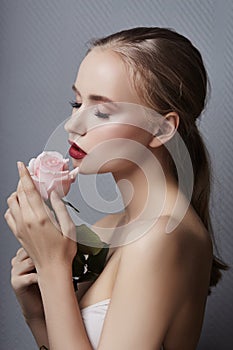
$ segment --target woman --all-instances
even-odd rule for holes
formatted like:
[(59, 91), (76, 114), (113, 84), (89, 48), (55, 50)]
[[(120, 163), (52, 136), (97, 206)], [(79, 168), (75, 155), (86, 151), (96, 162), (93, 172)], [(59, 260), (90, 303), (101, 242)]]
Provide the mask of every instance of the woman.
[[(127, 237), (132, 223), (144, 222), (148, 225), (124, 242), (117, 239), (109, 251), (104, 270), (93, 284), (89, 283), (83, 290), (79, 287), (78, 304), (72, 285), (71, 264), (76, 251), (76, 243), (66, 236), (72, 235), (74, 226), (63, 204), (53, 191), (50, 198), (58, 218), (62, 234), (51, 222), (24, 166), (19, 164), (20, 181), (17, 190), (8, 199), (9, 208), (5, 215), (8, 225), (23, 246), (12, 260), (12, 284), (26, 320), (39, 346), (43, 345), (50, 349), (130, 349), (137, 350), (174, 349), (196, 349), (201, 331), (207, 297), (210, 293), (209, 286), (216, 285), (221, 276), (220, 269), (227, 269), (227, 265), (213, 255), (213, 238), (209, 213), (210, 173), (207, 152), (195, 123), (206, 105), (207, 75), (199, 52), (188, 39), (170, 29), (141, 27), (123, 31), (93, 42), (80, 66), (74, 86), (76, 100), (72, 102), (73, 114), (65, 126), (71, 146), (70, 153), (74, 167), (84, 174), (111, 172), (120, 189), (125, 206), (124, 213), (108, 215), (91, 227), (103, 238), (105, 230), (114, 233), (118, 229), (122, 237)], [(188, 193), (182, 192), (178, 183), (178, 174), (191, 181), (184, 166), (185, 158), (176, 157), (182, 143), (172, 143), (177, 135), (181, 137), (191, 159), (193, 170), (193, 190), (189, 202)], [(154, 111), (156, 123), (142, 123), (135, 116), (147, 116)], [(128, 116), (112, 123), (107, 120), (123, 105), (120, 115)], [(129, 113), (130, 106), (136, 107), (136, 113)], [(94, 119), (84, 112), (93, 110)], [(173, 210), (179, 196), (178, 211)]]

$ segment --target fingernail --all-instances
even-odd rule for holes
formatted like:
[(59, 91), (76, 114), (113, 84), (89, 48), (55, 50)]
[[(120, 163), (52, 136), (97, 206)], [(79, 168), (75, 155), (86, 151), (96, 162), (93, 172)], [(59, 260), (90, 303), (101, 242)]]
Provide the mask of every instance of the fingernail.
[(23, 167), (23, 163), (19, 161), (17, 161), (17, 165), (19, 173), (22, 173)]

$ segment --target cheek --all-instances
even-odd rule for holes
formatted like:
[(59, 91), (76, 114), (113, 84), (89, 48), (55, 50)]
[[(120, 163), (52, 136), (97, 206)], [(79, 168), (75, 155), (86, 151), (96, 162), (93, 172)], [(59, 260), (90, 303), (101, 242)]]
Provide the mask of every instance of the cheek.
[(131, 167), (135, 164), (139, 166), (143, 163), (147, 156), (149, 151), (147, 147), (148, 141), (150, 137), (149, 133), (137, 127), (129, 125), (109, 125), (107, 126), (103, 126), (89, 131), (88, 136), (85, 142), (88, 147), (88, 156), (83, 159), (80, 166), (80, 173), (114, 172), (116, 171), (129, 169)]
[(138, 142), (146, 146), (147, 146), (151, 139), (152, 135), (148, 132), (147, 131), (135, 126), (123, 124), (119, 124), (115, 125), (111, 124), (113, 125), (107, 125), (99, 127), (89, 131), (88, 134), (88, 140), (89, 138), (88, 146), (91, 148), (102, 142), (109, 140), (115, 140), (113, 139), (123, 138), (127, 140), (133, 140)]
[(79, 172), (85, 174), (91, 174), (120, 171), (124, 171), (130, 168), (136, 164), (140, 166), (148, 156), (149, 151), (148, 148), (148, 144), (151, 139), (151, 134), (141, 128), (130, 125), (122, 124), (113, 124), (111, 125), (105, 125), (89, 130), (85, 137), (85, 144), (82, 144), (88, 152), (88, 156), (83, 158), (79, 168)]

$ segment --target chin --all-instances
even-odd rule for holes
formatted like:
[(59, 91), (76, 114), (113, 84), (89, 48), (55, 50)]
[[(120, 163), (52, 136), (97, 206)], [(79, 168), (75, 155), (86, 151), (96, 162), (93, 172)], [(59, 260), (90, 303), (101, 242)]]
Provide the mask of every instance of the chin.
[(133, 163), (128, 161), (128, 160), (117, 159), (115, 160), (110, 160), (108, 161), (104, 164), (100, 166), (96, 166), (98, 165), (93, 163), (91, 164), (80, 164), (79, 171), (80, 174), (98, 174), (113, 173), (111, 174), (123, 172), (124, 173), (133, 169), (134, 165)]

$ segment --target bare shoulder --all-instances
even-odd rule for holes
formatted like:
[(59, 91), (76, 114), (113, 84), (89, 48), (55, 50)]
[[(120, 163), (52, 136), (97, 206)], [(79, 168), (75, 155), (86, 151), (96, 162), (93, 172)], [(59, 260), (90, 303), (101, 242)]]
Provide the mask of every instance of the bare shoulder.
[[(193, 273), (198, 272), (199, 278), (202, 271), (203, 277), (208, 279), (208, 275), (212, 266), (213, 250), (211, 238), (208, 232), (200, 222), (196, 221), (190, 222), (188, 219), (181, 222), (176, 222), (176, 219), (166, 216), (160, 218), (150, 230), (136, 241), (123, 247), (122, 250), (122, 255), (127, 259), (132, 259), (136, 256), (141, 256), (144, 260), (148, 260), (148, 263), (153, 262), (155, 268), (160, 268), (161, 264), (173, 265), (176, 264), (182, 268), (185, 266), (186, 270)], [(168, 224), (174, 227), (174, 229), (168, 233)]]
[[(137, 240), (122, 247), (119, 265), (112, 293), (111, 301), (104, 326), (100, 342), (100, 348), (107, 348), (112, 344), (116, 344), (116, 348), (127, 348), (128, 339), (132, 339), (132, 349), (159, 349), (165, 338), (167, 344), (173, 344), (173, 349), (188, 348), (194, 348), (185, 343), (184, 334), (186, 330), (192, 340), (192, 344), (196, 344), (199, 337), (199, 332), (203, 314), (203, 306), (205, 302), (208, 287), (211, 256), (211, 249), (204, 232), (196, 235), (191, 226), (180, 223), (171, 233), (166, 234), (166, 227), (170, 217), (161, 217), (149, 231)], [(176, 330), (181, 332), (177, 339), (172, 332), (174, 319), (176, 326)], [(142, 331), (145, 324), (147, 325), (146, 332)], [(179, 317), (182, 309), (183, 315)], [(169, 334), (173, 335), (168, 339)]]

